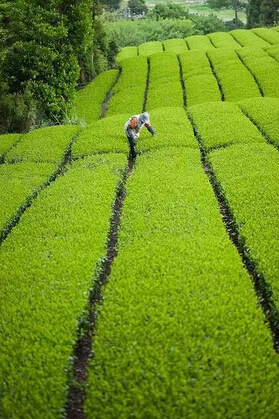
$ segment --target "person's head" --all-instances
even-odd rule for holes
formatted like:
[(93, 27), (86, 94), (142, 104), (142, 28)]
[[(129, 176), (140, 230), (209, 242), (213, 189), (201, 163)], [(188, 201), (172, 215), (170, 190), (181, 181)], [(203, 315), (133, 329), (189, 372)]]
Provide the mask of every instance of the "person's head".
[(141, 116), (139, 118), (141, 123), (145, 124), (146, 123), (149, 121), (149, 114), (146, 112), (143, 113), (139, 115)]

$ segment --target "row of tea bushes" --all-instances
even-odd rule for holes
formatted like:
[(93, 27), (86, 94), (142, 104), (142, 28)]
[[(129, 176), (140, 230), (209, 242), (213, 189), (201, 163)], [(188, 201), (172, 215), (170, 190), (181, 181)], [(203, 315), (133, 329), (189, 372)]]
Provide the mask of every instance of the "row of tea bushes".
[(59, 163), (66, 151), (68, 145), (72, 137), (80, 131), (80, 127), (73, 125), (68, 125), (64, 126), (60, 125), (61, 126), (54, 126), (42, 128), (32, 131), (27, 134), (25, 134), (21, 141), (17, 144), (7, 153), (5, 161), (8, 163), (23, 162), (48, 162)]
[(22, 134), (6, 134), (0, 136), (0, 164), (3, 163), (6, 155), (10, 150), (10, 149), (18, 143), (22, 138), (23, 137)]
[(1, 417), (12, 419), (60, 419), (63, 415), (63, 408), (66, 404), (70, 372), (72, 368), (73, 354), (78, 324), (87, 305), (90, 289), (94, 284), (94, 273), (97, 262), (106, 255), (106, 242), (117, 185), (121, 181), (127, 162), (127, 156), (110, 154), (89, 157), (73, 163), (70, 169), (47, 188), (43, 190), (33, 204), (23, 215), (19, 223), (1, 247), (0, 259), (1, 269), (0, 292), (1, 296), (0, 317), (1, 340), (0, 345), (0, 375)]
[(274, 45), (272, 46), (271, 46), (267, 48), (265, 48), (265, 51), (272, 57), (277, 61), (279, 62), (279, 45)]
[(276, 419), (279, 407), (279, 402), (274, 393), (279, 377), (278, 355), (274, 352), (270, 333), (266, 325), (249, 277), (242, 264), (239, 255), (229, 239), (222, 222), (217, 203), (207, 178), (202, 169), (199, 150), (188, 149), (168, 149), (164, 148), (138, 157), (135, 169), (127, 182), (127, 196), (124, 204), (119, 235), (118, 254), (114, 262), (110, 279), (105, 288), (103, 303), (99, 310), (96, 332), (93, 345), (93, 357), (90, 362), (89, 379), (85, 409), (87, 418), (125, 419), (129, 417), (140, 418), (193, 418), (206, 419), (210, 417), (231, 418)]
[(211, 42), (209, 37), (208, 37), (204, 35), (192, 35), (194, 36), (190, 36), (185, 39), (189, 49), (190, 50), (207, 51), (215, 48)]
[(78, 118), (83, 122), (88, 124), (99, 119), (101, 115), (102, 109), (102, 104), (105, 99), (107, 94), (115, 83), (119, 74), (119, 70), (109, 70), (100, 74), (90, 83), (82, 90), (78, 92), (77, 97), (76, 107), (75, 111)]
[(215, 32), (207, 35), (207, 36), (210, 40), (213, 46), (218, 49), (218, 48), (225, 49), (237, 49), (241, 47), (241, 45), (229, 34), (231, 33), (221, 32)]
[(186, 94), (186, 102), (187, 106), (192, 106), (201, 103), (221, 100), (221, 95), (216, 78), (213, 73), (208, 59), (204, 51), (188, 51), (179, 55), (182, 71), (182, 76), (184, 83)]
[(150, 70), (148, 92), (146, 108), (149, 110), (156, 108), (173, 106), (174, 107), (183, 107), (183, 91), (180, 79), (180, 72), (179, 63), (176, 55), (172, 53), (161, 53), (153, 55), (149, 58), (150, 62)]
[(267, 28), (254, 28), (250, 30), (268, 43), (273, 45), (278, 44), (279, 44), (279, 33), (273, 30), (271, 30)]
[(242, 63), (234, 50), (225, 49), (223, 50), (208, 51), (208, 56), (217, 79), (221, 88), (224, 100), (229, 101), (235, 101), (252, 97), (262, 96), (257, 84), (249, 71)]
[(249, 70), (255, 78), (260, 87), (262, 91), (264, 96), (279, 97), (279, 63), (274, 59), (266, 52), (261, 49), (257, 48), (242, 48), (241, 50), (237, 50), (238, 55), (244, 64)]
[[(275, 306), (278, 314), (279, 306), (279, 273), (278, 269), (279, 251), (279, 236), (278, 232), (279, 218), (278, 208), (279, 186), (279, 153), (272, 145), (262, 144), (238, 144), (227, 148), (214, 151), (209, 155), (209, 160), (221, 189), (235, 218), (238, 227), (240, 238), (245, 247), (247, 255), (256, 263), (257, 272), (264, 276), (272, 302)], [(277, 322), (279, 317), (277, 313)]]
[(202, 142), (202, 145), (205, 151), (210, 151), (211, 149), (218, 148), (238, 143), (246, 143), (250, 144), (257, 143), (265, 143), (265, 140), (253, 123), (246, 117), (236, 104), (224, 102), (207, 103), (194, 106), (189, 109), (189, 114), (195, 127), (198, 136)]
[(164, 51), (178, 54), (187, 50), (188, 50), (187, 44), (186, 43), (184, 39), (180, 39), (176, 38), (174, 39), (169, 39), (163, 42)]
[(138, 46), (138, 55), (144, 56), (148, 56), (154, 54), (154, 53), (163, 52), (163, 46), (161, 42), (157, 41), (152, 41), (144, 43)]
[(259, 98), (257, 99), (247, 99), (237, 104), (242, 110), (253, 122), (264, 135), (267, 139), (270, 142), (279, 148), (279, 100), (276, 98)]
[(125, 113), (136, 114), (141, 112), (143, 107), (147, 80), (148, 68), (147, 58), (142, 56), (140, 57), (132, 58), (125, 60), (121, 63), (121, 72), (118, 83), (114, 87), (112, 90), (112, 96), (109, 102), (108, 107), (107, 116), (112, 116), (116, 114)]
[[(243, 47), (255, 47), (262, 48), (266, 47), (270, 45), (271, 44), (258, 36), (251, 30), (240, 29), (236, 29), (229, 32), (238, 43)], [(271, 28), (270, 31), (272, 31)]]

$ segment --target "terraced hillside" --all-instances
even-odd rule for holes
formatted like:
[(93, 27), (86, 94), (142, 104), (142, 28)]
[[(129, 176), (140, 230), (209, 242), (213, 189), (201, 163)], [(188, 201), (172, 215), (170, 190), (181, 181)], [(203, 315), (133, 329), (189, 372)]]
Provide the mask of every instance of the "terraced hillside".
[[(142, 45), (123, 49), (119, 56), (119, 69), (104, 72), (79, 94), (76, 112), (86, 126), (64, 126), (43, 128), (24, 135), (5, 135), (0, 137), (0, 187), (1, 201), (0, 224), (0, 331), (0, 418), (19, 419), (85, 418), (89, 419), (166, 418), (278, 419), (279, 343), (279, 181), (279, 31), (259, 28)], [(135, 161), (128, 161), (128, 144), (122, 127), (130, 115), (148, 110), (157, 138), (143, 131), (137, 145), (138, 155)]]

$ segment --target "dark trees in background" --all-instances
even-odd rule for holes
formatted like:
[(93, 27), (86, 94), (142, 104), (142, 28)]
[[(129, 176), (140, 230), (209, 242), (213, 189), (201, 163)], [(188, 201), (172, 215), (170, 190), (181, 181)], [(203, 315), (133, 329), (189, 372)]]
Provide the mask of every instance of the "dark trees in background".
[(85, 83), (91, 80), (94, 76), (108, 67), (108, 57), (111, 62), (110, 47), (106, 41), (106, 35), (98, 18), (101, 9), (97, 0), (1, 0), (0, 6), (0, 132), (25, 131), (33, 125), (55, 123), (60, 123), (69, 119), (75, 98), (77, 83)]
[(129, 7), (132, 14), (138, 14), (147, 13), (148, 11), (148, 9), (144, 1), (145, 0), (129, 0), (128, 3), (128, 7)]
[(279, 0), (249, 0), (247, 11), (247, 27), (249, 28), (263, 26), (272, 26), (279, 22)]
[(260, 8), (262, 0), (250, 0), (247, 7), (247, 28), (251, 28), (255, 27), (260, 26)]

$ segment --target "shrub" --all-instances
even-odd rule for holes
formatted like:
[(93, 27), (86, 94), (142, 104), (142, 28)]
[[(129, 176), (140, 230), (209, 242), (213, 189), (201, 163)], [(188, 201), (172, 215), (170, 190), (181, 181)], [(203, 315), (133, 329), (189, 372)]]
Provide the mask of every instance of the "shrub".
[(96, 156), (73, 163), (72, 167), (40, 194), (31, 207), (23, 215), (20, 222), (1, 248), (1, 282), (0, 287), (2, 298), (0, 311), (1, 323), (1, 333), (0, 352), (1, 412), (5, 417), (21, 419), (29, 418), (60, 419), (66, 402), (69, 379), (69, 370), (72, 366), (77, 327), (87, 307), (90, 289), (94, 286), (95, 271), (106, 254), (106, 240), (116, 188), (121, 179), (127, 163), (126, 155), (110, 155)]
[(163, 42), (164, 51), (178, 54), (187, 50), (188, 48), (184, 39), (169, 39)]
[(238, 49), (242, 46), (230, 35), (232, 34), (221, 32), (217, 32), (215, 33), (211, 33), (207, 35), (215, 48)]
[(118, 55), (117, 54), (116, 60), (118, 64), (123, 60), (129, 58), (133, 58), (137, 56), (138, 54), (138, 48), (135, 46), (128, 46), (123, 48), (122, 48)]
[(251, 97), (259, 97), (261, 94), (257, 84), (248, 69), (243, 65), (235, 51), (220, 49), (221, 50), (209, 51), (208, 56), (215, 74), (221, 87), (224, 98), (227, 101), (235, 101)]
[(194, 106), (189, 109), (189, 113), (195, 126), (199, 137), (204, 149), (209, 150), (213, 148), (217, 148), (226, 146), (237, 143), (265, 143), (264, 139), (252, 122), (243, 114), (236, 104), (221, 102), (216, 102), (214, 103), (207, 103)]
[(213, 49), (215, 49), (213, 45), (211, 44), (210, 40), (207, 36), (201, 35), (196, 35), (188, 37), (185, 40), (190, 50), (198, 50), (207, 51)]
[(272, 57), (277, 61), (279, 62), (279, 47), (278, 45), (275, 45), (271, 46), (267, 48), (265, 48), (265, 51)]
[(151, 41), (153, 42), (148, 42), (141, 45), (139, 45), (138, 50), (139, 55), (148, 56), (154, 54), (154, 53), (163, 52), (163, 46), (161, 42), (157, 41)]
[(221, 100), (221, 96), (217, 81), (212, 72), (208, 59), (204, 51), (187, 51), (179, 56), (182, 68), (183, 77), (186, 93), (186, 98), (187, 106), (190, 106), (210, 101), (216, 101)]
[(251, 31), (264, 40), (271, 44), (279, 44), (279, 33), (276, 32), (266, 28), (253, 28), (255, 29), (251, 29)]
[(209, 183), (203, 171), (198, 150), (182, 149), (162, 149), (138, 157), (135, 170), (127, 183), (127, 195), (124, 203), (119, 236), (118, 253), (113, 265), (110, 280), (105, 287), (103, 303), (99, 310), (97, 327), (92, 350), (95, 356), (90, 359), (89, 378), (86, 390), (85, 412), (88, 419), (98, 418), (126, 418), (134, 416), (140, 418), (191, 418), (207, 419), (213, 415), (217, 417), (252, 417), (256, 419), (269, 419), (276, 416), (279, 408), (279, 400), (273, 396), (279, 378), (278, 357), (273, 348), (269, 330), (264, 321), (251, 281), (227, 235), (220, 217), (219, 208)]
[(229, 32), (233, 37), (241, 46), (246, 47), (257, 47), (262, 48), (266, 47), (270, 44), (256, 35), (250, 30), (241, 29), (237, 29)]
[(0, 162), (1, 162), (8, 151), (23, 138), (23, 136), (19, 134), (7, 134), (5, 135), (1, 135), (0, 138)]

